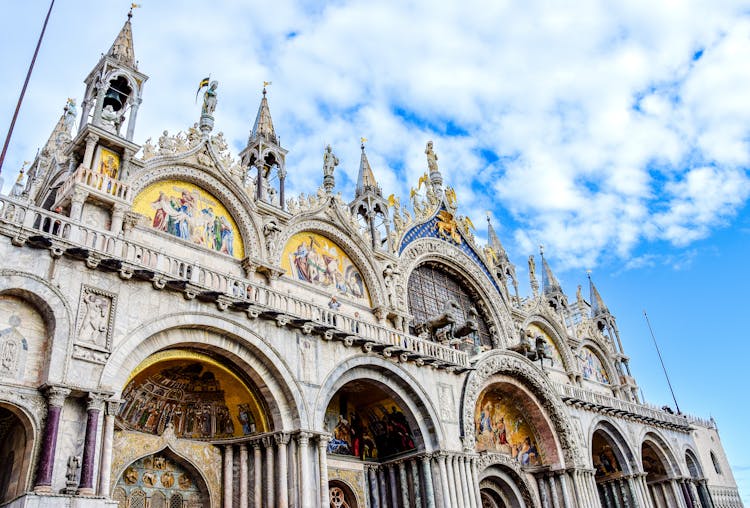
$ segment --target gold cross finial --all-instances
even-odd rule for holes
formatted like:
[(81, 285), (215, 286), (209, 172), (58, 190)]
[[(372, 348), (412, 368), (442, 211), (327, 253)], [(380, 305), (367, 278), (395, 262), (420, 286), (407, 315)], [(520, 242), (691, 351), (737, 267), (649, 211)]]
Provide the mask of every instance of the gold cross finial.
[(361, 137), (360, 140), (362, 145), (363, 145), (367, 142), (367, 138), (363, 137)]
[(265, 88), (273, 83), (270, 81), (263, 81), (263, 87)]

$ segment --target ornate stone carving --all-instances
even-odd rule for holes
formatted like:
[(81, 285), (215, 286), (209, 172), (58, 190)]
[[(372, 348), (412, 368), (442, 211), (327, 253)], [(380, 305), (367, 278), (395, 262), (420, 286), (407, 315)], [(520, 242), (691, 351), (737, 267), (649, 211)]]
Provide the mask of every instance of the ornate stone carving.
[(582, 447), (577, 440), (564, 406), (557, 393), (538, 368), (519, 355), (508, 352), (491, 352), (477, 364), (474, 371), (469, 374), (464, 394), (463, 415), (462, 425), (465, 439), (475, 443), (474, 413), (479, 395), (488, 384), (490, 378), (496, 374), (500, 374), (515, 378), (522, 382), (534, 395), (553, 424), (564, 454), (565, 466), (585, 466), (585, 459), (582, 454)]
[(81, 291), (76, 329), (77, 333), (76, 343), (83, 348), (93, 349), (97, 351), (110, 352), (112, 345), (112, 337), (117, 299), (116, 295), (99, 289), (84, 285)]

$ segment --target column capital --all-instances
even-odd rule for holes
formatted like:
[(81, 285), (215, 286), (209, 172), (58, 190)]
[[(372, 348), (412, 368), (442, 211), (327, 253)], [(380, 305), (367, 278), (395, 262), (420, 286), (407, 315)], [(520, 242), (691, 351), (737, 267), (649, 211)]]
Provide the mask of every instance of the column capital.
[(318, 447), (323, 448), (327, 448), (328, 444), (332, 437), (331, 434), (323, 433), (322, 433), (317, 436)]
[(273, 447), (274, 443), (274, 439), (273, 436), (264, 436), (261, 440), (264, 448), (266, 448)]
[(279, 445), (283, 445), (285, 446), (289, 444), (290, 439), (290, 435), (285, 433), (282, 433), (274, 435), (275, 442)]
[(304, 446), (308, 446), (309, 445), (309, 441), (312, 436), (312, 433), (308, 432), (299, 432), (297, 435), (297, 439), (299, 444)]
[(95, 411), (100, 412), (104, 408), (104, 404), (106, 400), (110, 395), (97, 392), (89, 392), (87, 400), (87, 411)]
[(68, 388), (60, 386), (51, 385), (46, 387), (46, 395), (48, 402), (50, 406), (58, 407), (62, 407), (66, 398), (72, 391)]
[(105, 401), (105, 409), (106, 415), (111, 416), (116, 416), (119, 411), (121, 404), (126, 401), (122, 399), (116, 399), (110, 398)]
[(254, 440), (256, 441), (252, 441), (250, 444), (253, 448), (254, 451), (258, 450), (258, 452), (261, 448), (261, 444), (260, 440)]
[(100, 137), (97, 135), (93, 133), (89, 133), (86, 137), (86, 142), (92, 144), (93, 144), (99, 141)]

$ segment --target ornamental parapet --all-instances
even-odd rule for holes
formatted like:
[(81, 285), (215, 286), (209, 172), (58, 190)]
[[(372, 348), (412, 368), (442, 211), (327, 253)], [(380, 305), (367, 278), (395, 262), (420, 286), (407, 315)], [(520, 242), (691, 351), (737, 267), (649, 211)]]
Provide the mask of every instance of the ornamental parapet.
[(294, 327), (307, 334), (316, 333), (326, 340), (335, 340), (405, 362), (412, 361), (419, 365), (429, 365), (458, 373), (470, 369), (467, 353), (382, 325), (368, 322), (271, 288), (243, 277), (212, 269), (108, 232), (88, 226), (70, 218), (6, 196), (0, 196), (0, 233), (10, 237), (14, 245), (50, 250), (55, 258), (64, 255), (72, 259), (85, 261), (88, 267), (118, 273), (123, 278), (151, 282), (155, 288), (182, 292), (188, 300), (195, 298), (210, 303), (215, 303), (219, 309), (245, 312), (250, 319), (262, 318), (276, 321), (278, 325)]
[(592, 391), (576, 386), (558, 383), (553, 383), (562, 400), (568, 405), (603, 414), (642, 422), (684, 432), (690, 432), (690, 425), (699, 425), (711, 428), (710, 422), (693, 416), (680, 414), (673, 414), (650, 405), (634, 403)]

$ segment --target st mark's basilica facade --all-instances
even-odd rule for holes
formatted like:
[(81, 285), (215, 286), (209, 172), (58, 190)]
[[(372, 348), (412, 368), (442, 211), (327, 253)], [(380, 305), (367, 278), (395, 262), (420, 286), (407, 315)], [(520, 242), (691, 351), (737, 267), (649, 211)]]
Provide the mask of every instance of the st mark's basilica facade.
[(479, 245), (449, 183), (443, 181), (434, 147), (427, 143), (425, 171), (407, 201), (383, 195), (363, 145), (354, 199), (347, 203), (335, 187), (336, 156), (329, 146), (323, 155), (320, 187), (300, 196), (285, 195), (286, 153), (275, 131), (265, 90), (246, 147), (235, 157), (213, 123), (219, 90), (217, 82), (203, 83), (203, 106), (198, 122), (179, 133), (136, 144), (134, 132), (147, 76), (137, 69), (129, 17), (115, 41), (86, 78), (83, 101), (69, 101), (45, 145), (0, 206), (0, 507), (109, 506), (113, 508), (390, 507), (711, 508), (743, 506), (714, 422), (646, 405), (640, 398), (614, 318), (593, 283), (569, 300), (543, 255), (529, 257), (530, 296), (522, 296), (515, 268), (489, 223), (489, 245)]

